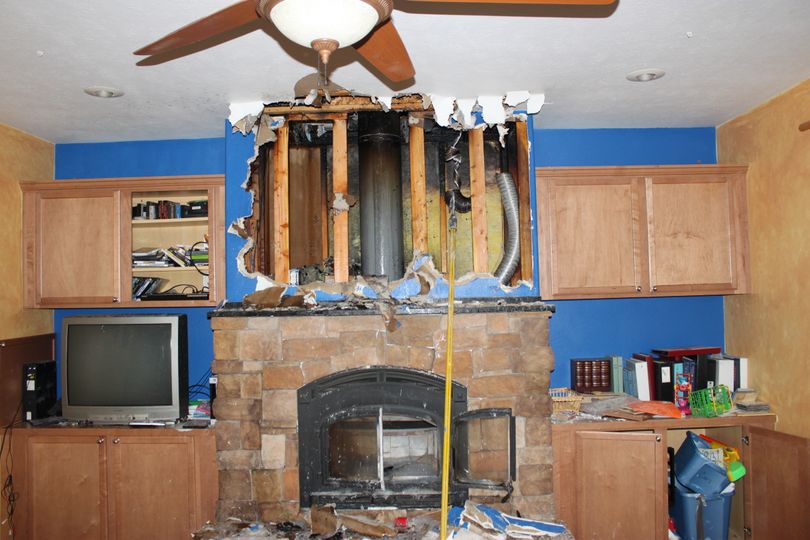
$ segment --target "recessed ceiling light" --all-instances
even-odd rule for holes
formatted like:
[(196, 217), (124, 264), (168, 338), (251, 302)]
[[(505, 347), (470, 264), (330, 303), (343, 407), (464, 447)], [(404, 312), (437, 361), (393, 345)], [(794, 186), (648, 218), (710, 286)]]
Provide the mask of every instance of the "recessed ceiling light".
[(654, 68), (645, 68), (633, 71), (627, 74), (626, 77), (629, 81), (636, 82), (648, 82), (659, 79), (665, 75), (665, 70)]
[(91, 96), (101, 98), (114, 98), (119, 97), (124, 95), (124, 92), (116, 88), (103, 86), (92, 86), (84, 89), (85, 93)]

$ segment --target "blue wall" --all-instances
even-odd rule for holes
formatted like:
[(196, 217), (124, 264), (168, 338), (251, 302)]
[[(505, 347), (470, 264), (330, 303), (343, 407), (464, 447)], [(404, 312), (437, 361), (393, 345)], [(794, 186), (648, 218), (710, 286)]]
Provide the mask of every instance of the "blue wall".
[[(224, 138), (208, 139), (81, 144), (57, 144), (55, 150), (55, 179), (60, 180), (74, 178), (107, 178), (174, 175), (209, 174), (224, 174), (226, 167), (226, 147)], [(207, 315), (209, 308), (155, 308), (132, 309), (55, 309), (54, 322), (58, 345), (61, 339), (61, 327), (63, 316), (70, 315), (117, 313), (184, 313), (188, 316), (189, 339), (189, 382), (194, 383), (209, 369), (213, 354), (213, 339)], [(57, 356), (62, 348), (57, 345)]]
[[(619, 354), (628, 356), (634, 352), (646, 352), (652, 348), (703, 345), (724, 346), (723, 297), (708, 296), (704, 297), (682, 297), (593, 300), (554, 300), (557, 310), (550, 323), (550, 342), (555, 354), (556, 368), (552, 374), (551, 385), (557, 387), (570, 385), (569, 359)], [(716, 163), (715, 128), (692, 128), (688, 129), (638, 129), (534, 130), (533, 153), (534, 166), (600, 166)]]
[[(569, 386), (569, 358), (633, 353), (659, 347), (724, 344), (722, 297), (672, 297), (674, 298), (556, 301), (557, 313), (552, 317), (550, 337), (558, 367), (552, 375), (552, 386)], [(226, 173), (226, 226), (239, 217), (250, 214), (250, 196), (241, 187), (246, 178), (247, 162), (253, 155), (253, 137), (234, 134), (226, 122), (224, 138), (211, 139), (56, 145), (56, 179)], [(690, 129), (639, 129), (533, 130), (532, 157), (534, 166), (622, 165), (716, 163), (714, 128)], [(208, 369), (213, 354), (212, 335), (206, 315), (208, 307), (157, 311), (186, 313), (189, 318), (190, 340), (190, 378), (193, 383)], [(226, 295), (231, 300), (238, 300), (254, 289), (254, 281), (238, 274), (234, 260), (245, 242), (229, 233), (226, 238)], [(59, 331), (63, 316), (71, 314), (150, 312), (146, 309), (89, 310), (56, 310), (54, 327)], [(532, 186), (533, 207), (535, 194)]]

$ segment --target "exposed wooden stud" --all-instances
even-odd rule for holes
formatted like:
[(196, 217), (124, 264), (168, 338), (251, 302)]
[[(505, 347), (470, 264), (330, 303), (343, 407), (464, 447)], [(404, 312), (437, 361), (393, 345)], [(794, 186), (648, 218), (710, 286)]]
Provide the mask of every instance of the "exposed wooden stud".
[(277, 139), (274, 146), (274, 157), (273, 204), (274, 208), (273, 219), (273, 240), (274, 278), (278, 281), (285, 283), (289, 282), (289, 125), (286, 123), (276, 130)]
[(516, 182), (518, 193), (520, 236), (520, 262), (519, 269), (521, 279), (531, 281), (533, 276), (532, 238), (531, 229), (530, 200), (529, 155), (528, 123), (519, 121), (514, 123), (517, 140), (516, 158), (517, 166), (517, 175)]
[(473, 264), (473, 271), (477, 273), (485, 273), (489, 271), (488, 264), (487, 232), (486, 188), (485, 173), (484, 134), (482, 129), (468, 130), (468, 137), (472, 210), (471, 220), (472, 230)]
[(412, 217), (412, 239), (414, 251), (418, 250), (423, 253), (428, 253), (427, 216), (424, 130), (422, 122), (410, 125), (409, 130), (410, 182)]
[(321, 230), (322, 246), (321, 259), (326, 260), (329, 255), (329, 249), (330, 245), (329, 238), (329, 206), (328, 187), (329, 187), (327, 167), (327, 153), (325, 148), (321, 148), (321, 156), (320, 160), (321, 170), (320, 182), (321, 188), (320, 192), (321, 194)]
[[(347, 123), (345, 118), (334, 119), (333, 130), (333, 186), (334, 198), (340, 194), (344, 197), (348, 195), (348, 156)], [(334, 282), (348, 282), (349, 255), (348, 251), (349, 243), (348, 211), (334, 212), (333, 223)]]
[[(444, 198), (444, 192), (439, 192), (439, 207), (440, 229), (440, 251), (441, 255), (440, 268), (440, 272), (447, 272), (448, 270), (447, 248), (448, 220), (448, 210), (446, 202)], [(441, 186), (442, 190), (445, 188)]]

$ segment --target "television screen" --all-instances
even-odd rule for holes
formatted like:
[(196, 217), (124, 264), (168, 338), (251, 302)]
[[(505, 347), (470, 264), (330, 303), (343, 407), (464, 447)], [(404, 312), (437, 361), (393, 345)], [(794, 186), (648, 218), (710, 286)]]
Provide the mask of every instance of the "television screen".
[(63, 322), (62, 349), (62, 379), (63, 415), (69, 418), (80, 420), (109, 421), (173, 420), (186, 415), (188, 402), (186, 315), (110, 315), (66, 317)]

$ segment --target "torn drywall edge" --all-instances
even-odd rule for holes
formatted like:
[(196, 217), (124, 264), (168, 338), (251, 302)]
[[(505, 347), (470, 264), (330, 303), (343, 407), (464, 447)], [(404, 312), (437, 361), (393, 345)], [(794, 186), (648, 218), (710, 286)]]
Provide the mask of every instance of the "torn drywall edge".
[[(526, 121), (526, 113), (516, 113), (508, 104), (519, 98), (527, 101), (526, 105), (539, 110), (544, 101), (544, 95), (525, 92), (509, 92), (506, 98), (495, 96), (484, 96), (473, 100), (459, 99), (462, 118), (467, 121), (460, 123), (469, 125), (470, 119), (477, 117), (475, 109), (481, 109), (484, 123), (477, 124), (474, 128), (485, 128), (488, 123), (486, 119), (501, 118), (497, 114), (498, 108), (504, 115), (504, 121), (511, 120)], [(458, 285), (457, 294), (460, 298), (483, 296), (519, 296), (526, 295), (525, 282), (514, 288), (505, 288), (492, 277), (497, 286), (465, 284)], [(446, 125), (449, 125), (451, 116), (456, 112), (456, 98), (422, 94), (423, 106), (427, 108), (434, 104), (434, 118), (436, 114), (436, 103), (438, 99), (439, 116), (443, 117), (446, 113)], [(237, 256), (237, 268), (240, 274), (248, 278), (257, 280), (257, 290), (266, 286), (258, 282), (263, 278), (266, 283), (279, 284), (262, 274), (248, 272), (244, 263), (244, 256), (253, 246), (253, 239), (246, 239)], [(418, 277), (414, 276), (395, 287), (390, 288), (392, 297), (407, 298), (419, 295), (422, 286)], [(240, 114), (261, 111), (264, 105), (260, 103), (231, 104), (232, 117)], [(253, 208), (255, 193), (248, 189), (250, 177), (250, 165), (257, 156), (260, 144), (257, 138), (254, 148), (254, 154), (248, 159), (246, 177), (241, 186), (250, 194), (250, 208)], [(274, 116), (268, 118), (259, 116), (258, 131), (262, 130), (262, 126), (273, 131), (285, 123), (284, 116)], [(429, 292), (432, 298), (447, 298), (446, 281), (440, 277)], [(347, 201), (343, 193), (336, 193), (332, 209), (337, 212), (346, 211), (354, 202)], [(321, 301), (340, 301), (346, 299), (346, 295), (316, 291), (316, 300)], [(242, 237), (237, 228), (244, 230), (244, 220), (251, 217), (252, 213), (237, 220), (229, 227), (228, 232)], [(371, 288), (367, 286), (362, 290), (365, 297), (378, 294)], [(505, 132), (501, 122), (497, 122), (499, 133), (502, 140)], [(389, 105), (391, 98), (385, 97), (372, 98)], [(490, 292), (483, 293), (481, 287)], [(528, 103), (533, 96), (535, 101)], [(247, 136), (248, 130), (242, 133)], [(451, 126), (458, 130), (459, 126)]]
[(393, 96), (377, 96), (372, 98), (372, 102), (379, 103), (383, 109), (384, 113), (390, 111), (392, 107)]
[(521, 103), (527, 101), (530, 97), (530, 92), (524, 90), (522, 91), (511, 91), (506, 94), (504, 98), (504, 103), (509, 106), (515, 107)]
[(263, 102), (247, 102), (245, 103), (231, 103), (229, 106), (229, 115), (228, 119), (234, 131), (238, 131), (245, 135), (253, 129), (257, 119), (261, 116), (264, 106)]
[(451, 97), (435, 95), (430, 95), (430, 100), (433, 106), (434, 112), (434, 119), (441, 127), (448, 127), (450, 124), (450, 119), (455, 111), (455, 98)]
[(453, 117), (465, 130), (473, 129), (476, 125), (476, 117), (473, 113), (473, 109), (476, 104), (476, 99), (456, 99), (456, 112)]
[(502, 96), (479, 96), (477, 99), (477, 103), (481, 108), (483, 121), (489, 125), (498, 124), (503, 124), (506, 120), (506, 112)]
[(531, 94), (530, 98), (526, 101), (526, 112), (529, 114), (537, 114), (541, 109), (545, 102), (545, 94)]

